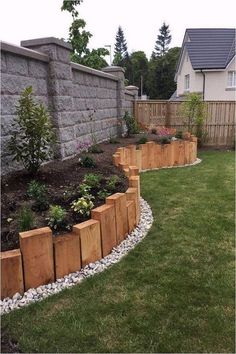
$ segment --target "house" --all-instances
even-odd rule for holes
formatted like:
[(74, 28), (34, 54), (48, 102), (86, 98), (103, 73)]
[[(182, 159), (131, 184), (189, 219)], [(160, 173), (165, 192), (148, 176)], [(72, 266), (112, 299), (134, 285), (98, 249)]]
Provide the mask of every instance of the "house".
[(187, 93), (196, 92), (202, 95), (203, 99), (216, 101), (223, 100), (236, 100), (236, 70), (235, 47), (235, 29), (219, 28), (198, 28), (194, 29), (186, 29), (179, 60), (176, 69), (175, 80), (177, 83), (177, 89), (170, 100), (181, 100)]

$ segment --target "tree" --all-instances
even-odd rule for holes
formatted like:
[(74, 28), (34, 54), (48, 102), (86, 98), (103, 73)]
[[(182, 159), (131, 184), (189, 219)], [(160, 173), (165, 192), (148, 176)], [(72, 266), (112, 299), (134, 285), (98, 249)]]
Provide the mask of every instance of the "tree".
[(147, 83), (148, 91), (148, 95), (153, 99), (169, 99), (176, 89), (176, 84), (174, 78), (176, 67), (180, 51), (180, 47), (175, 47), (170, 49), (166, 54), (161, 57), (156, 58), (152, 58), (149, 63), (149, 69)]
[(90, 32), (85, 30), (86, 23), (82, 18), (78, 18), (79, 14), (76, 8), (76, 6), (81, 4), (83, 0), (73, 0), (75, 1), (68, 0), (64, 0), (61, 9), (63, 11), (67, 11), (72, 14), (72, 18), (73, 20), (71, 25), (69, 29), (69, 43), (72, 45), (73, 53), (70, 59), (74, 62), (97, 69), (101, 69), (103, 67), (108, 65), (103, 56), (109, 55), (109, 51), (107, 49), (103, 48), (94, 49), (90, 50), (87, 46), (88, 46), (89, 40), (92, 36)]
[(159, 28), (160, 33), (157, 37), (157, 38), (154, 50), (152, 54), (152, 59), (157, 58), (166, 54), (169, 48), (168, 47), (169, 43), (170, 44), (172, 36), (170, 34), (169, 25), (167, 25), (166, 26), (165, 21), (160, 29)]
[(127, 47), (127, 43), (125, 39), (123, 30), (122, 29), (120, 25), (118, 28), (118, 30), (116, 36), (116, 40), (114, 53), (114, 57), (113, 64), (116, 65), (120, 66), (124, 66), (125, 61), (127, 60), (128, 54)]
[(32, 87), (27, 87), (23, 92), (19, 101), (19, 105), (16, 107), (17, 115), (15, 122), (16, 130), (11, 138), (9, 145), (9, 149), (13, 154), (13, 160), (20, 161), (24, 164), (23, 165), (30, 173), (35, 174), (38, 170), (41, 164), (51, 158), (53, 151), (53, 144), (56, 142), (55, 135), (52, 129), (52, 125), (50, 121), (48, 113), (43, 105), (34, 103)]
[[(139, 95), (141, 96), (142, 93), (147, 93), (147, 87), (148, 67), (148, 60), (145, 53), (142, 51), (135, 51), (137, 52), (133, 52), (130, 56), (131, 70), (129, 80), (129, 84), (139, 87)], [(141, 80), (142, 82), (142, 90), (141, 87)]]

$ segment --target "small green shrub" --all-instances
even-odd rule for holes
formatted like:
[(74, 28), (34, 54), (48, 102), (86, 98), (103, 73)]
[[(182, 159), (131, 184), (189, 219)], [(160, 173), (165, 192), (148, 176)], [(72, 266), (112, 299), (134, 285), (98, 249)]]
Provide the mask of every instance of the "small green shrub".
[(95, 144), (88, 148), (88, 152), (91, 153), (95, 154), (99, 154), (104, 152), (104, 150), (99, 147), (99, 146)]
[(34, 219), (32, 211), (27, 207), (23, 207), (20, 211), (18, 221), (19, 228), (20, 232), (27, 231), (33, 229), (34, 225)]
[(175, 135), (175, 138), (179, 139), (183, 139), (183, 132), (181, 131), (177, 131)]
[(129, 137), (133, 134), (138, 134), (139, 132), (138, 124), (137, 123), (134, 117), (131, 116), (127, 110), (123, 118), (125, 122), (127, 130), (127, 137)]
[(118, 176), (114, 175), (112, 176), (107, 179), (106, 186), (107, 189), (112, 192), (115, 191), (117, 183), (121, 180), (120, 179)]
[(81, 195), (82, 196), (89, 194), (91, 190), (91, 186), (85, 183), (81, 183), (79, 186), (79, 192)]
[(94, 207), (94, 203), (91, 201), (95, 198), (90, 195), (86, 195), (86, 196), (80, 198), (72, 202), (71, 207), (73, 210), (75, 212), (79, 214), (84, 217), (87, 216), (91, 215), (90, 214), (91, 209)]
[(101, 189), (103, 190), (100, 190), (97, 194), (99, 200), (105, 200), (106, 198), (107, 197), (112, 194), (105, 189)]
[(49, 211), (49, 217), (47, 218), (48, 222), (48, 224), (52, 229), (56, 230), (61, 227), (64, 227), (65, 225), (65, 221), (67, 213), (65, 209), (58, 205), (51, 205)]
[(47, 195), (47, 190), (45, 185), (44, 185), (34, 180), (30, 182), (28, 188), (27, 193), (29, 197), (35, 200), (33, 207), (35, 210), (42, 211), (47, 210), (49, 206)]
[(87, 168), (95, 168), (97, 166), (95, 161), (92, 157), (85, 155), (87, 156), (82, 156), (80, 159), (80, 165)]
[(170, 138), (164, 136), (160, 138), (160, 142), (162, 145), (166, 144), (170, 144), (171, 142)]
[(43, 162), (49, 160), (53, 154), (53, 147), (56, 141), (55, 135), (53, 131), (48, 112), (42, 104), (34, 103), (32, 87), (27, 87), (23, 92), (19, 101), (19, 104), (16, 108), (17, 118), (16, 116), (14, 126), (17, 128), (10, 139), (9, 148), (13, 155), (13, 160), (20, 161), (23, 165), (30, 173), (35, 174)]
[(98, 174), (94, 174), (90, 173), (84, 176), (84, 178), (83, 182), (88, 185), (92, 188), (94, 189), (98, 189), (100, 187), (100, 183), (102, 179), (102, 176)]
[(141, 137), (140, 138), (137, 142), (137, 144), (145, 144), (148, 140), (147, 136), (145, 135), (144, 135)]

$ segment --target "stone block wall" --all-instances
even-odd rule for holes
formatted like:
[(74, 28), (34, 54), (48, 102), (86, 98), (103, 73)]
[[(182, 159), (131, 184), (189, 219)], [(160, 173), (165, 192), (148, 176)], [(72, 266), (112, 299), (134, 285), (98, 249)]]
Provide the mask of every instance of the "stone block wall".
[(102, 72), (70, 62), (71, 46), (67, 43), (52, 37), (33, 40), (23, 41), (20, 47), (1, 42), (1, 121), (2, 133), (1, 137), (2, 155), (2, 174), (21, 169), (21, 165), (13, 162), (8, 149), (8, 143), (13, 130), (12, 124), (16, 113), (16, 106), (23, 90), (31, 85), (37, 101), (43, 103), (48, 108), (58, 140), (57, 156), (62, 159), (74, 156), (78, 151), (78, 144), (85, 141), (90, 142), (100, 142), (120, 134), (120, 121), (125, 111), (133, 112), (133, 102), (136, 96), (137, 88), (132, 86), (124, 88), (124, 70), (119, 67), (107, 67)]

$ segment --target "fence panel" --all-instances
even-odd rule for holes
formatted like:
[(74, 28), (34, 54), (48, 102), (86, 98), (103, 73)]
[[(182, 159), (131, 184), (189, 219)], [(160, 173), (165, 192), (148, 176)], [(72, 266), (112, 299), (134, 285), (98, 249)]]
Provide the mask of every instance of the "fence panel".
[[(233, 142), (235, 131), (236, 105), (236, 101), (205, 101), (207, 114), (204, 127), (207, 133), (207, 140), (206, 145), (229, 146), (233, 144)], [(176, 102), (161, 100), (139, 100), (134, 102), (135, 106), (134, 112), (136, 120), (143, 126), (150, 128), (153, 126), (158, 127), (166, 126), (174, 128), (178, 130), (186, 130), (184, 123), (185, 118), (182, 113), (181, 106), (182, 102)]]

